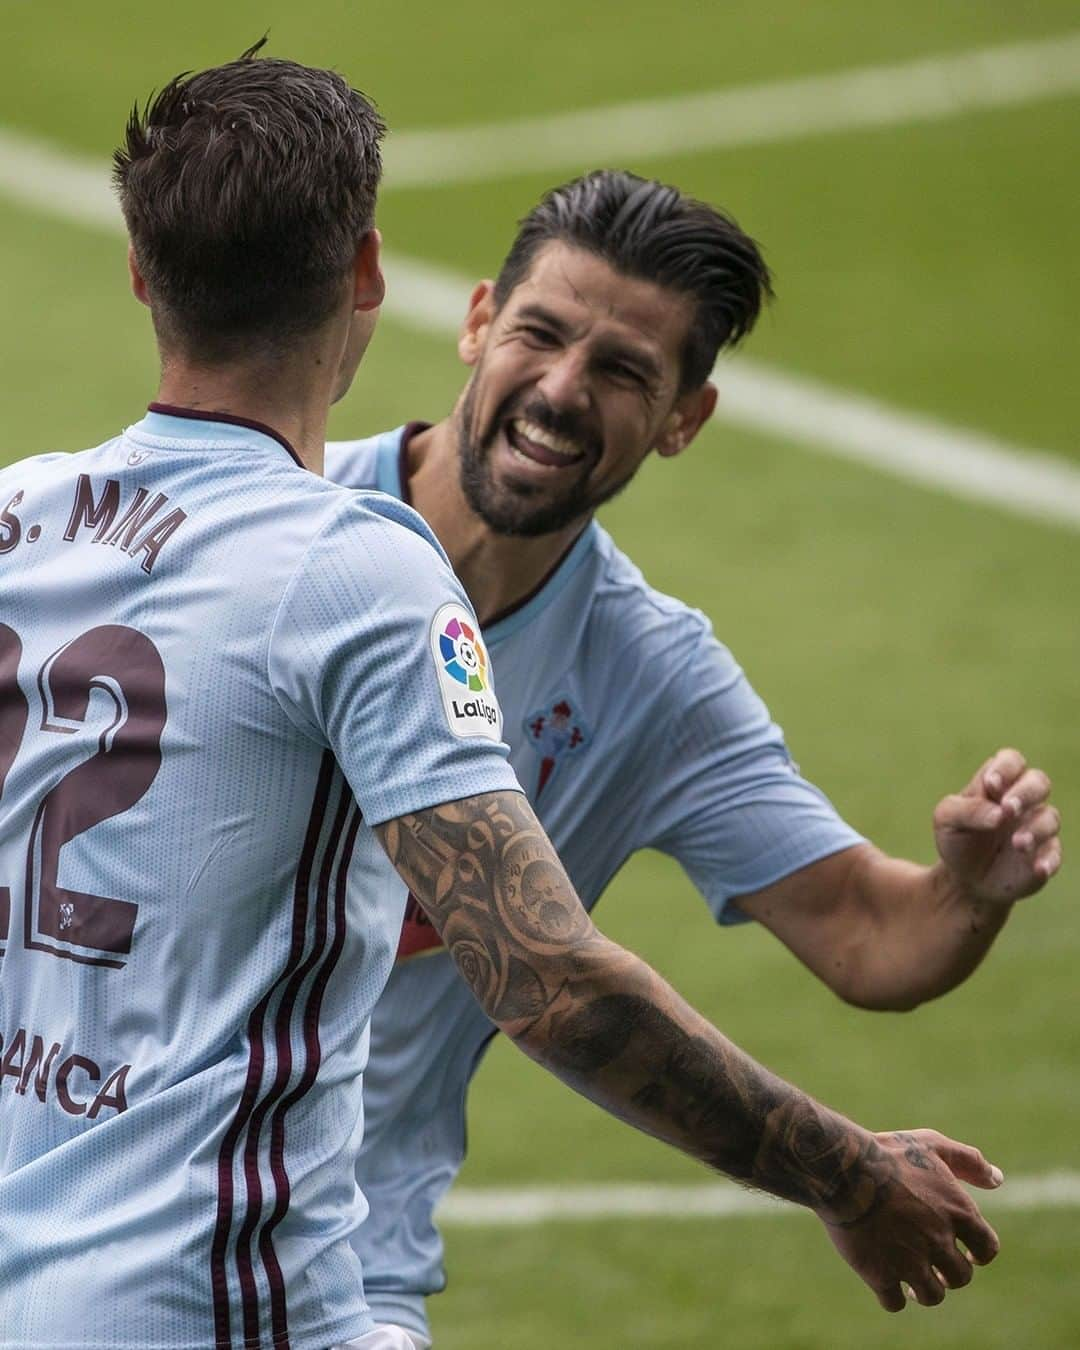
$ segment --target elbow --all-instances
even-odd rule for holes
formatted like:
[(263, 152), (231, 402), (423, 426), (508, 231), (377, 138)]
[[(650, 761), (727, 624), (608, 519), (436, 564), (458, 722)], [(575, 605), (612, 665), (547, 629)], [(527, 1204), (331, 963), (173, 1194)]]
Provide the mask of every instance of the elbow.
[(912, 971), (903, 969), (903, 965), (883, 952), (878, 942), (852, 941), (833, 951), (831, 968), (826, 981), (832, 991), (846, 1004), (864, 1011), (898, 1013), (911, 1012), (940, 992), (932, 989)]
[(898, 1013), (911, 1012), (933, 995), (915, 982), (897, 979), (896, 972), (884, 971), (869, 964), (856, 951), (849, 951), (843, 961), (838, 961), (828, 982), (830, 988), (844, 1003), (864, 1011)]

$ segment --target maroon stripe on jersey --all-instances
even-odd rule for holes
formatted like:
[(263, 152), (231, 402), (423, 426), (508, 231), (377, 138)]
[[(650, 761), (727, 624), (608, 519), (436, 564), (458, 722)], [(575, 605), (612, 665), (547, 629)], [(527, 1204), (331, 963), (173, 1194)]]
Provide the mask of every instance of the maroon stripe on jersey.
[(292, 1092), (281, 1101), (272, 1122), (270, 1158), (277, 1194), (275, 1209), (260, 1235), (259, 1248), (270, 1284), (273, 1340), (276, 1344), (287, 1335), (287, 1313), (284, 1282), (272, 1243), (273, 1231), (287, 1212), (290, 1199), (290, 1184), (284, 1161), (285, 1114), (315, 1083), (321, 1061), (319, 1030), (322, 1003), (327, 984), (340, 958), (346, 939), (348, 874), (357, 835), (363, 817), (355, 804), (345, 838), (337, 873), (334, 898), (334, 932), (331, 947), (314, 982), (304, 1014), (303, 1024), (306, 1052), (306, 1061), (303, 1076)]
[[(290, 975), (275, 1016), (274, 1037), (276, 1068), (272, 1083), (253, 1111), (247, 1131), (243, 1168), (247, 1193), (247, 1211), (236, 1242), (236, 1261), (242, 1289), (256, 1289), (251, 1250), (251, 1240), (262, 1214), (263, 1189), (259, 1163), (260, 1137), (263, 1121), (287, 1088), (293, 1067), (291, 1023), (298, 996), (306, 979), (324, 957), (327, 939), (329, 898), (334, 863), (352, 803), (348, 789), (342, 791), (320, 865), (316, 896), (314, 941), (307, 956)], [(259, 1345), (258, 1303), (245, 1298), (243, 1306), (245, 1344)], [(275, 1279), (268, 1269), (272, 1293)]]
[(254, 430), (273, 439), (284, 448), (297, 465), (302, 468), (307, 468), (299, 455), (287, 439), (273, 428), (263, 423), (233, 414), (217, 411), (205, 411), (152, 402), (148, 406), (148, 411), (185, 419), (208, 422), (219, 422)]
[(429, 429), (432, 424), (421, 421), (411, 421), (404, 426), (400, 440), (398, 460), (399, 489), (401, 500), (408, 505), (413, 505), (409, 483), (409, 444), (414, 436)]
[[(214, 1311), (216, 1344), (221, 1348), (232, 1345), (226, 1255), (234, 1208), (233, 1165), (237, 1144), (255, 1106), (265, 1060), (263, 1040), (263, 1020), (275, 990), (288, 979), (302, 958), (305, 942), (310, 881), (336, 765), (332, 755), (326, 751), (322, 760), (311, 813), (298, 867), (293, 899), (293, 920), (290, 952), (282, 972), (251, 1013), (247, 1028), (249, 1051), (248, 1073), (235, 1116), (223, 1139), (218, 1161), (218, 1205), (215, 1231), (211, 1249), (211, 1281)], [(257, 1298), (253, 1280), (249, 1288), (241, 1285), (244, 1310), (250, 1298)]]

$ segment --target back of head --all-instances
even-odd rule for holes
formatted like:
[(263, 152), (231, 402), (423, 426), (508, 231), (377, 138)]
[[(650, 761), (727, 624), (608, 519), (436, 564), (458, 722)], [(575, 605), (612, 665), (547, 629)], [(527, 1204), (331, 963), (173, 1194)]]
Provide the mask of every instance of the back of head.
[(200, 73), (179, 75), (129, 119), (124, 143), (114, 155), (114, 180), (162, 346), (212, 364), (257, 348), (278, 349), (282, 343), (319, 327), (333, 313), (362, 236), (372, 228), (381, 164), (379, 142), (385, 127), (371, 103), (336, 73), (283, 60), (256, 58), (261, 43), (237, 60)]
[(765, 299), (772, 296), (770, 273), (755, 242), (727, 215), (664, 184), (620, 170), (598, 170), (549, 191), (520, 224), (519, 231), (498, 275), (495, 288), (495, 303), (500, 309), (513, 289), (525, 278), (538, 251), (548, 243), (558, 242), (593, 253), (624, 275), (648, 280), (688, 297), (697, 309), (682, 355), (682, 388), (697, 388), (707, 379), (720, 348), (735, 346), (753, 328)]

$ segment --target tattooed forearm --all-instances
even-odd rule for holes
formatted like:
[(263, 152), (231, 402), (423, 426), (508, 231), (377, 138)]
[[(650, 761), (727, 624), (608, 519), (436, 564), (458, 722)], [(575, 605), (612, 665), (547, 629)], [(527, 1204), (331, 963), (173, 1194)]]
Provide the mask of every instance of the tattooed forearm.
[(754, 1062), (690, 1009), (649, 967), (596, 932), (525, 797), (515, 792), (462, 799), (377, 827), (385, 849), (438, 930), (448, 950), (486, 1012), (529, 1053), (578, 1090), (640, 1128), (657, 1135), (741, 1181), (814, 1208), (838, 1223), (855, 1222), (871, 1210), (889, 1181), (889, 1162), (870, 1134), (813, 1101)]
[[(524, 795), (510, 792), (463, 799), (377, 827), (389, 856), (422, 905), (485, 1011), (512, 1036), (526, 1033), (555, 1001), (577, 951), (598, 936)], [(571, 963), (555, 974), (546, 959), (556, 955)]]
[[(874, 1209), (895, 1169), (870, 1134), (817, 1103), (758, 1064), (704, 1022), (699, 1035), (682, 1026), (679, 1011), (697, 1019), (669, 989), (666, 1008), (659, 980), (653, 1000), (615, 994), (597, 997), (567, 1016), (546, 1061), (563, 1079), (638, 1126), (676, 1144), (739, 1181), (826, 1213), (833, 1224), (855, 1223)], [(595, 1089), (610, 1064), (629, 1087), (631, 1110), (622, 1109)]]

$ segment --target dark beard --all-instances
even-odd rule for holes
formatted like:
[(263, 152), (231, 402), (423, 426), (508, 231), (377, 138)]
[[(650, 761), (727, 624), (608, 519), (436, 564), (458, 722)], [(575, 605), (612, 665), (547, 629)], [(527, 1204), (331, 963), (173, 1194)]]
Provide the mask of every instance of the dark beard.
[[(465, 396), (458, 421), (459, 481), (470, 508), (497, 534), (506, 536), (535, 537), (555, 532), (587, 517), (626, 486), (632, 475), (601, 491), (588, 492), (583, 485), (589, 471), (589, 458), (583, 462), (580, 478), (554, 498), (531, 486), (499, 487), (491, 475), (489, 452), (491, 444), (509, 415), (509, 403), (500, 409), (493, 422), (493, 430), (485, 441), (478, 444), (471, 437), (476, 385), (475, 378)], [(575, 436), (577, 429), (541, 405), (530, 404), (524, 414), (556, 434)]]

